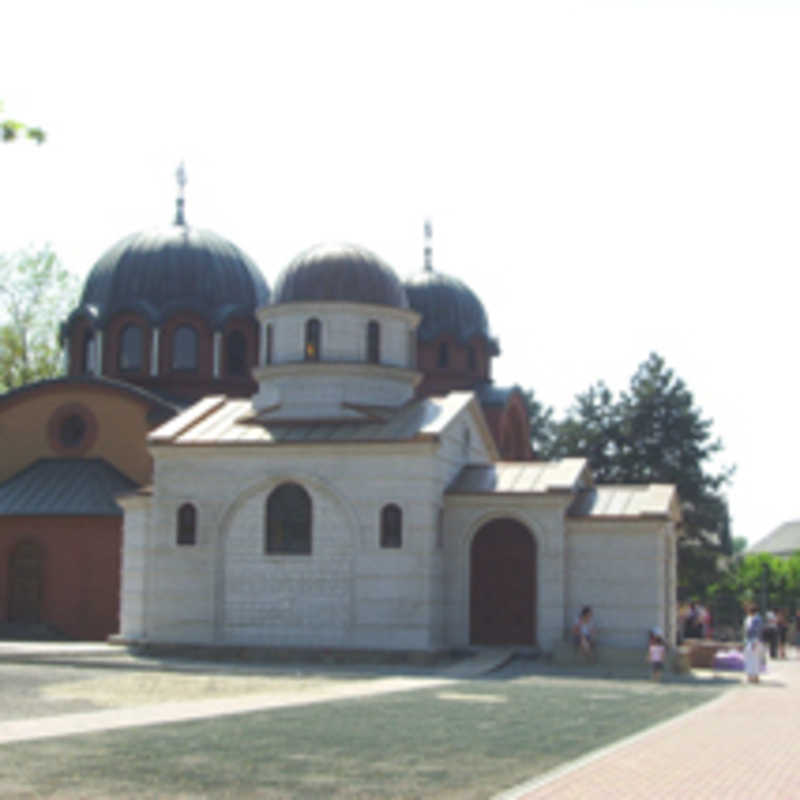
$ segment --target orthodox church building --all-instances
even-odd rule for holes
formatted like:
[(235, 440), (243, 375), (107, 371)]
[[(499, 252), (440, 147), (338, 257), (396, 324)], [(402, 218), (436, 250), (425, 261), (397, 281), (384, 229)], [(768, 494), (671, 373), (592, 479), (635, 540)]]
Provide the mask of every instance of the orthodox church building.
[(0, 614), (7, 624), (46, 623), (74, 636), (116, 639), (133, 643), (435, 651), (475, 644), (556, 647), (584, 603), (595, 607), (602, 642), (638, 648), (647, 629), (658, 626), (674, 638), (678, 500), (673, 486), (597, 486), (585, 460), (534, 461), (520, 390), (494, 386), (490, 367), (500, 351), (481, 301), (460, 279), (434, 271), (428, 227), (423, 270), (405, 281), (383, 260), (362, 246), (318, 245), (303, 252), (276, 275), (271, 293), (259, 268), (237, 247), (216, 234), (187, 225), (181, 196), (173, 225), (128, 236), (108, 250), (89, 273), (79, 305), (61, 327), (68, 376), (0, 395)]

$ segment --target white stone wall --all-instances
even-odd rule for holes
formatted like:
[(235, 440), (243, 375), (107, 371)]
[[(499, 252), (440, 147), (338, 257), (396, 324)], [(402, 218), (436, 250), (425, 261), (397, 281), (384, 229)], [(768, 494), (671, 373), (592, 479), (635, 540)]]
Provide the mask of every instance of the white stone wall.
[(147, 545), (151, 504), (149, 498), (130, 496), (119, 501), (124, 510), (120, 591), (120, 633), (124, 638), (141, 639), (146, 635), (145, 606), (148, 588), (146, 581), (149, 551)]
[[(431, 576), (435, 571), (435, 528), (440, 498), (434, 495), (435, 447), (431, 442), (409, 444), (351, 447), (342, 446), (206, 449), (173, 449), (156, 451), (156, 492), (148, 553), (151, 572), (147, 606), (152, 610), (146, 635), (153, 640), (255, 644), (281, 646), (316, 646), (430, 649), (442, 644), (433, 622), (441, 612), (432, 608)], [(299, 482), (311, 495), (313, 522), (312, 554), (308, 556), (265, 555), (264, 540), (265, 504), (270, 491), (283, 481)], [(184, 502), (195, 502), (199, 519), (208, 523), (195, 547), (174, 546), (176, 510)], [(403, 513), (403, 546), (400, 550), (380, 548), (380, 509), (388, 502), (399, 504)]]
[(410, 335), (418, 326), (419, 316), (416, 312), (368, 304), (321, 302), (315, 303), (294, 303), (266, 307), (259, 312), (262, 340), (268, 323), (272, 326), (272, 364), (280, 364), (304, 361), (305, 329), (308, 319), (317, 318), (321, 325), (321, 361), (364, 363), (367, 359), (367, 326), (370, 321), (378, 321), (380, 328), (380, 363), (389, 366), (411, 368), (413, 364), (412, 344), (417, 341)]
[(672, 526), (656, 519), (652, 522), (570, 521), (567, 526), (566, 549), (567, 586), (564, 627), (569, 628), (574, 622), (582, 606), (589, 605), (593, 607), (599, 644), (623, 647), (645, 647), (648, 630), (656, 625), (667, 631), (674, 608), (670, 609), (670, 592), (674, 595), (674, 585), (669, 585), (674, 578), (674, 562), (668, 563), (668, 547), (674, 548), (674, 539), (669, 532)]

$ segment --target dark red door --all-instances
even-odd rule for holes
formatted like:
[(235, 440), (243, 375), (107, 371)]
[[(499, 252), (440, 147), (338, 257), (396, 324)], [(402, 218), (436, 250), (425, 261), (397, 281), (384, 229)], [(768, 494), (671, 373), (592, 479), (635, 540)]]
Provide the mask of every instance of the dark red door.
[(10, 558), (9, 581), (10, 594), (9, 601), (9, 622), (35, 623), (40, 621), (41, 612), (40, 608), (42, 587), (42, 552), (40, 546), (34, 542), (21, 542), (14, 550)]
[(524, 525), (512, 519), (498, 519), (484, 525), (474, 537), (471, 549), (470, 606), (470, 639), (473, 644), (496, 645), (519, 644), (531, 645), (535, 643), (536, 554), (534, 537)]

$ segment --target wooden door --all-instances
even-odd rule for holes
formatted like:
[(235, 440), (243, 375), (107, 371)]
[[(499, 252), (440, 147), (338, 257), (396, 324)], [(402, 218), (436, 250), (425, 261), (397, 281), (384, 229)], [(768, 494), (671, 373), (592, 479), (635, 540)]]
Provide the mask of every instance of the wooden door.
[(18, 544), (11, 555), (9, 567), (9, 613), (8, 618), (10, 622), (31, 623), (39, 622), (41, 617), (42, 573), (43, 557), (41, 548), (37, 543), (29, 541)]
[(474, 537), (471, 549), (470, 600), (470, 639), (472, 644), (495, 645), (521, 644), (530, 645), (535, 644), (536, 592), (536, 554), (534, 537), (524, 525), (512, 519), (498, 519), (485, 524)]

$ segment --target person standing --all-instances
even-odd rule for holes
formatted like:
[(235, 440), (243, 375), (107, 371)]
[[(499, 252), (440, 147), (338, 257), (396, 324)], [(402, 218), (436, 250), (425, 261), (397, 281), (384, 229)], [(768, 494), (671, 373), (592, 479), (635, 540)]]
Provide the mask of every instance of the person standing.
[(755, 606), (750, 606), (743, 625), (745, 642), (744, 653), (745, 669), (749, 683), (758, 683), (761, 668), (762, 656), (762, 645), (761, 641), (763, 629), (763, 621), (760, 614)]
[(647, 659), (651, 668), (651, 678), (655, 681), (660, 682), (662, 678), (666, 653), (666, 646), (662, 636), (662, 630), (657, 627), (650, 632)]

